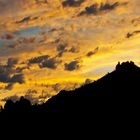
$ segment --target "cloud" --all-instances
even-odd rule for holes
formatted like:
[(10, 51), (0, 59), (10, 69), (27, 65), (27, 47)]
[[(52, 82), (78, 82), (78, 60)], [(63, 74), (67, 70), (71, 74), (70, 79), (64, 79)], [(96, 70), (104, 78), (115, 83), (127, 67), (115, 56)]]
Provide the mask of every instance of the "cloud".
[(22, 74), (16, 74), (14, 75), (12, 76), (14, 77), (10, 77), (12, 78), (8, 81), (11, 83), (18, 83), (23, 84), (25, 82), (24, 79), (24, 75)]
[[(18, 59), (14, 58), (10, 58), (7, 60), (7, 64), (5, 65), (0, 65), (0, 82), (7, 83), (20, 83), (20, 84), (24, 83), (24, 78), (23, 74), (16, 74), (16, 69), (13, 67), (18, 63)], [(12, 87), (9, 85), (10, 86), (6, 88), (8, 88)]]
[(16, 21), (16, 23), (22, 23), (26, 22), (26, 23), (31, 20), (31, 17), (29, 16), (27, 17), (25, 17), (19, 21)]
[(25, 16), (25, 17), (19, 20), (15, 21), (16, 24), (26, 24), (32, 22), (34, 22), (39, 19), (39, 16)]
[(7, 90), (12, 90), (13, 89), (14, 83), (8, 83), (8, 85), (4, 88)]
[(47, 68), (52, 69), (56, 69), (59, 63), (60, 65), (61, 61), (56, 60), (56, 58), (48, 58), (50, 59), (46, 60), (40, 64), (40, 68)]
[(93, 15), (101, 14), (101, 13), (113, 10), (117, 7), (119, 6), (119, 2), (116, 2), (112, 4), (108, 3), (101, 3), (100, 5), (97, 3), (94, 4), (88, 7), (86, 7), (84, 11), (83, 11), (79, 14), (80, 16), (85, 15), (95, 14)]
[(9, 58), (7, 62), (7, 66), (10, 67), (12, 67), (16, 65), (16, 63), (17, 65), (19, 60), (16, 58)]
[(134, 36), (135, 35), (140, 34), (140, 30), (136, 30), (138, 31), (134, 31), (131, 33), (127, 33), (126, 38), (130, 38)]
[(5, 65), (0, 65), (0, 82), (8, 83), (10, 79), (11, 71), (12, 71), (10, 67), (8, 67)]
[(65, 43), (61, 44), (60, 43), (57, 47), (58, 55), (56, 56), (61, 57), (62, 57), (63, 53), (68, 51), (66, 50), (68, 49), (66, 49), (68, 45)]
[(112, 10), (119, 6), (119, 2), (116, 2), (112, 4), (106, 3), (105, 4), (101, 3), (100, 7), (100, 11)]
[(23, 67), (17, 67), (16, 69), (16, 73), (21, 73), (23, 70), (28, 69), (29, 69), (29, 66), (25, 66)]
[(8, 73), (0, 73), (0, 82), (6, 83), (9, 82), (10, 76)]
[(80, 51), (79, 48), (80, 47), (72, 47), (69, 51), (69, 52), (74, 53), (78, 53)]
[(98, 47), (93, 50), (95, 51), (92, 51), (88, 52), (86, 56), (89, 57), (90, 57), (98, 52), (99, 48), (100, 47)]
[(44, 55), (36, 57), (35, 57), (28, 60), (28, 64), (39, 64), (49, 59), (50, 56), (48, 55)]
[(80, 65), (79, 67), (79, 62), (77, 61), (73, 61), (67, 64), (66, 62), (65, 66), (65, 70), (72, 71), (79, 69)]
[(81, 5), (85, 0), (64, 0), (66, 1), (62, 2), (63, 7), (77, 7)]
[(58, 53), (56, 57), (62, 57), (64, 53), (68, 52), (73, 53), (79, 53), (80, 52), (80, 48), (79, 47), (74, 45), (71, 47), (71, 45), (66, 43), (62, 43), (58, 45), (57, 48)]
[(67, 44), (65, 43), (61, 44), (59, 44), (57, 48), (57, 50), (58, 52), (65, 51), (67, 46)]

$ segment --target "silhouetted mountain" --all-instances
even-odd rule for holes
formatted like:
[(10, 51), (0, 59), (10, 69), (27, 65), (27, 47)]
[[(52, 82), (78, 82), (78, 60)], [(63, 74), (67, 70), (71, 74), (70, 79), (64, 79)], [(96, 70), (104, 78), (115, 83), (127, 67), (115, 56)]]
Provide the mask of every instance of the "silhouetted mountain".
[(76, 89), (72, 91), (62, 91), (57, 95), (48, 100), (47, 102), (41, 105), (31, 105), (31, 104), (28, 100), (21, 97), (20, 101), (15, 102), (15, 103), (11, 101), (7, 101), (4, 107), (2, 110), (1, 114), (12, 113), (46, 113), (47, 115), (51, 115), (55, 114), (56, 115), (69, 114), (73, 115), (80, 114), (87, 115), (94, 114), (95, 117), (99, 117), (104, 116), (105, 118), (105, 114), (111, 115), (111, 116), (115, 114), (116, 115), (118, 116), (127, 113), (138, 113), (139, 107), (140, 107), (139, 103), (140, 95), (139, 91), (140, 89), (140, 68), (137, 66), (132, 62), (127, 62), (120, 64), (119, 62), (118, 64), (113, 72), (109, 73), (100, 79), (90, 84), (82, 86), (81, 88)]

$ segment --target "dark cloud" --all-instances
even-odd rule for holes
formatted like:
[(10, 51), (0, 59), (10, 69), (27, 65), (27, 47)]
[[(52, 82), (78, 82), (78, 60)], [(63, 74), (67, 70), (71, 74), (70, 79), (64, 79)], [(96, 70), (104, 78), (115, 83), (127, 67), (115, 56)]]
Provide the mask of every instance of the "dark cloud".
[(15, 22), (17, 24), (26, 23), (37, 20), (39, 17), (37, 16), (34, 17), (30, 16), (26, 16), (28, 17), (24, 17), (24, 18), (20, 20)]
[(10, 76), (9, 74), (5, 73), (0, 73), (0, 82), (7, 83), (9, 82)]
[(57, 49), (58, 53), (56, 57), (62, 57), (65, 52), (78, 53), (79, 51), (79, 47), (75, 46), (74, 46), (69, 49), (66, 49), (69, 47), (68, 44), (64, 43), (60, 44), (57, 46)]
[(63, 7), (77, 7), (81, 5), (85, 0), (64, 0), (66, 1), (62, 2)]
[(67, 44), (63, 43), (64, 44), (59, 44), (57, 48), (57, 51), (61, 52), (59, 51), (65, 51), (67, 46)]
[[(16, 69), (13, 67), (16, 65), (18, 61), (18, 59), (14, 58), (9, 58), (6, 65), (0, 65), (0, 82), (6, 83), (10, 83), (8, 84), (13, 83), (20, 83), (20, 84), (24, 83), (24, 78), (22, 74), (16, 74)], [(9, 87), (6, 88), (10, 88), (10, 84)]]
[(95, 51), (92, 51), (88, 52), (86, 56), (89, 57), (97, 53), (99, 49), (99, 47), (98, 47), (93, 50)]
[(140, 34), (140, 30), (138, 30), (131, 33), (128, 33), (126, 36), (126, 38), (130, 38), (134, 36), (135, 35)]
[(83, 15), (88, 14), (86, 15), (91, 14), (97, 14), (98, 10), (98, 4), (94, 4), (90, 6), (85, 8), (86, 9), (79, 14), (80, 16)]
[(65, 66), (65, 70), (72, 71), (77, 70), (80, 66), (79, 65), (79, 61), (73, 61), (67, 64), (66, 62)]
[(28, 69), (29, 69), (29, 66), (24, 66), (26, 67), (17, 67), (16, 69), (16, 73), (21, 73), (23, 70)]
[(21, 21), (16, 21), (16, 23), (22, 23), (27, 22), (32, 18), (29, 16), (27, 17), (26, 17), (20, 20)]
[(12, 83), (20, 83), (20, 84), (24, 83), (24, 75), (22, 74), (16, 74), (12, 76), (9, 82)]
[(106, 3), (105, 4), (101, 3), (100, 7), (100, 11), (112, 10), (119, 6), (119, 2), (116, 2), (112, 4)]
[(78, 53), (79, 52), (79, 48), (77, 47), (72, 47), (69, 51), (69, 52), (74, 53)]
[(112, 4), (108, 3), (104, 3), (106, 4), (102, 3), (100, 5), (96, 3), (88, 7), (86, 7), (84, 11), (83, 11), (79, 14), (80, 16), (83, 15), (96, 14), (94, 15), (98, 14), (109, 11), (113, 10), (117, 7), (119, 6), (119, 2), (116, 2)]
[(50, 56), (48, 55), (43, 55), (41, 56), (35, 57), (28, 60), (28, 64), (38, 64), (43, 62), (49, 59)]
[(62, 51), (58, 53), (56, 57), (62, 57), (64, 53), (64, 51), (63, 53)]
[(18, 62), (19, 60), (16, 58), (9, 58), (7, 62), (7, 66), (10, 67), (11, 67), (15, 66)]
[(87, 53), (88, 58), (89, 57), (95, 54), (93, 51), (91, 51)]
[(57, 47), (58, 55), (56, 56), (61, 57), (62, 57), (64, 52), (67, 52), (67, 49), (66, 49), (68, 45), (65, 43), (61, 44), (60, 43)]
[(10, 67), (7, 67), (7, 65), (0, 65), (0, 82), (8, 83), (10, 79), (10, 74), (11, 76), (12, 71)]
[(56, 69), (59, 63), (60, 65), (61, 61), (56, 60), (56, 58), (51, 58), (47, 60), (46, 60), (40, 64), (40, 68), (47, 68), (52, 69)]

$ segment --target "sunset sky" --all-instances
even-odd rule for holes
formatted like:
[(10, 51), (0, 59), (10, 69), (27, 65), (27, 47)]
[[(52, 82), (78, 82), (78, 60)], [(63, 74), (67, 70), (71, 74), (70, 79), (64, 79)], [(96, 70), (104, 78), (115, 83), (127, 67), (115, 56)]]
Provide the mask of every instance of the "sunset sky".
[(118, 62), (132, 60), (139, 66), (140, 64), (140, 0), (0, 0), (0, 104), (4, 104), (6, 100), (10, 98), (16, 100), (23, 95), (34, 103), (35, 102), (40, 103), (45, 101), (53, 95), (57, 94), (62, 89), (70, 90), (78, 87), (87, 82), (93, 81), (114, 70), (115, 66)]

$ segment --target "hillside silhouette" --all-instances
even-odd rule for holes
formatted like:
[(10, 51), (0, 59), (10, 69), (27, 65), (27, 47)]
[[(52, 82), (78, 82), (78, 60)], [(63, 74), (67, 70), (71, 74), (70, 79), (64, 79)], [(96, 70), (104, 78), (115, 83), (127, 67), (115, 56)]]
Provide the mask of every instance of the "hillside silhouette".
[(74, 115), (79, 114), (88, 115), (93, 114), (96, 116), (102, 116), (108, 113), (108, 114), (112, 115), (113, 114), (118, 114), (131, 113), (129, 114), (136, 113), (138, 109), (139, 111), (140, 87), (140, 68), (137, 66), (132, 62), (123, 62), (122, 64), (118, 63), (115, 70), (113, 72), (109, 73), (100, 79), (90, 84), (86, 85), (84, 85), (81, 87), (72, 91), (61, 91), (58, 95), (54, 96), (45, 103), (41, 105), (31, 105), (30, 101), (22, 97), (19, 101), (15, 102), (8, 100), (5, 105), (1, 110), (1, 114), (14, 113), (19, 113), (23, 114), (30, 113), (44, 113), (49, 115), (56, 114), (54, 115), (65, 114), (69, 114)]

